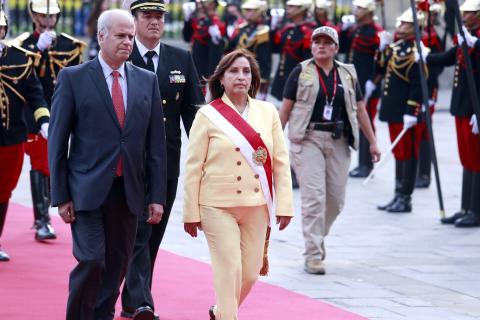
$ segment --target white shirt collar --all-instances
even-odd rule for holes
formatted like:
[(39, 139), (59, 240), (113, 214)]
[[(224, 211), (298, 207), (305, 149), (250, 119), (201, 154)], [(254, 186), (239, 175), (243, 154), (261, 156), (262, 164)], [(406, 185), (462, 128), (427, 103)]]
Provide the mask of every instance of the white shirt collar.
[(135, 42), (137, 45), (137, 47), (141, 56), (144, 57), (147, 52), (149, 51), (153, 51), (155, 52), (157, 56), (159, 56), (160, 50), (160, 41), (157, 45), (153, 50), (151, 50), (145, 47), (137, 37), (135, 37)]
[[(108, 78), (114, 70), (106, 63), (101, 54), (102, 52), (100, 51), (98, 55), (98, 59), (102, 68), (103, 73), (106, 79), (107, 78)], [(115, 71), (118, 71), (120, 75), (123, 79), (126, 79), (125, 74), (125, 63), (120, 64), (122, 65)]]

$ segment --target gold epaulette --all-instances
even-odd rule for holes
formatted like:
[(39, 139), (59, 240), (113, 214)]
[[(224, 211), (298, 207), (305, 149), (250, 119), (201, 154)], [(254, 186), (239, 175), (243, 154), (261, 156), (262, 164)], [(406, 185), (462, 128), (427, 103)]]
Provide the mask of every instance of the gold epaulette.
[(30, 37), (30, 33), (26, 32), (25, 32), (14, 38), (12, 39), (7, 41), (7, 44), (10, 46), (15, 46), (20, 47), (22, 46), (24, 41)]
[(260, 43), (268, 42), (270, 38), (269, 27), (265, 25), (264, 25), (257, 27), (256, 40), (257, 44), (262, 44)]
[(65, 38), (71, 41), (72, 41), (72, 43), (80, 47), (81, 47), (82, 52), (87, 46), (87, 43), (78, 39), (67, 34), (62, 32), (60, 35)]
[(41, 58), (41, 54), (37, 53), (27, 50), (20, 46), (16, 45), (10, 45), (11, 47), (21, 52), (26, 56), (32, 58), (33, 60), (33, 64), (35, 67), (39, 65)]

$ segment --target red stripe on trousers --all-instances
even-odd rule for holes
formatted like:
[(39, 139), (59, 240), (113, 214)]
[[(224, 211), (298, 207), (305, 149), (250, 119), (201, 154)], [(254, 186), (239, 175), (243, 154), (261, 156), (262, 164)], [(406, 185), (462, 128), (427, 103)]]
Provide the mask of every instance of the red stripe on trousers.
[(0, 146), (0, 203), (5, 203), (10, 199), (12, 192), (15, 188), (18, 182), (22, 167), (23, 163), (24, 153), (24, 147), (23, 142), (22, 143), (9, 146)]
[(480, 173), (480, 135), (474, 135), (471, 130), (473, 129), (469, 123), (471, 117), (455, 117), (455, 122), (456, 126), (457, 136), (458, 149), (461, 163), (463, 167), (473, 172)]

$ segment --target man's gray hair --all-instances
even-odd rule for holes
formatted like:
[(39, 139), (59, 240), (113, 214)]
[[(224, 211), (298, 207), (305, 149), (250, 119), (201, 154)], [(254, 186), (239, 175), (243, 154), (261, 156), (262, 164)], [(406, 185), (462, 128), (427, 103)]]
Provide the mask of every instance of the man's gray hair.
[(108, 33), (112, 25), (112, 21), (114, 17), (121, 17), (125, 18), (129, 20), (134, 24), (134, 19), (130, 12), (120, 9), (111, 9), (103, 12), (101, 14), (98, 19), (97, 24), (97, 38), (100, 33), (101, 33), (106, 36)]

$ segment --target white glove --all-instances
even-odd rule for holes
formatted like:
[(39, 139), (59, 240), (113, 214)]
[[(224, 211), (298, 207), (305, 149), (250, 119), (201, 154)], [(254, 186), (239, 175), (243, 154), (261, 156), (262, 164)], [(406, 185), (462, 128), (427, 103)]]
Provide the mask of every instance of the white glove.
[(376, 88), (377, 87), (375, 83), (373, 81), (369, 80), (367, 80), (365, 84), (365, 93), (364, 100), (367, 101), (368, 101), (371, 96), (373, 92)]
[[(427, 56), (430, 54), (430, 49), (425, 46), (421, 41), (420, 43), (420, 49), (422, 54), (423, 62), (426, 63)], [(415, 62), (418, 62), (420, 59), (420, 55), (417, 50), (414, 51), (415, 58)]]
[(220, 42), (222, 38), (222, 36), (219, 27), (216, 25), (212, 25), (208, 27), (208, 32), (211, 38), (212, 42), (216, 45), (218, 45)]
[(189, 21), (191, 16), (195, 10), (196, 8), (195, 2), (185, 2), (184, 4), (183, 2), (182, 9), (183, 13), (184, 21)]
[(406, 128), (408, 129), (414, 126), (418, 123), (418, 120), (416, 116), (408, 115), (409, 114), (404, 114), (403, 117), (403, 122), (404, 128)]
[(342, 24), (341, 26), (341, 30), (344, 31), (348, 29), (355, 24), (356, 20), (354, 15), (343, 15), (341, 19)]
[(464, 41), (464, 39), (460, 33), (457, 34), (457, 38), (458, 46), (460, 46), (461, 47)]
[(387, 46), (391, 44), (393, 40), (393, 36), (390, 32), (384, 31), (383, 31), (379, 33), (380, 44), (379, 45), (379, 51), (382, 52), (384, 51)]
[(280, 8), (274, 8), (270, 10), (271, 20), (270, 26), (271, 30), (276, 30), (276, 29), (278, 25), (282, 20), (284, 16), (285, 12), (285, 10)]
[(472, 35), (467, 29), (464, 25), (462, 28), (464, 32), (465, 39), (468, 47), (471, 48), (473, 48), (478, 39), (477, 37)]
[(472, 130), (471, 130), (474, 135), (479, 135), (479, 130), (477, 118), (475, 114), (473, 114), (471, 118), (469, 123), (472, 127)]
[(43, 123), (41, 126), (41, 127), (39, 132), (42, 137), (47, 140), (48, 140), (48, 135), (49, 123)]
[(52, 44), (56, 37), (56, 35), (55, 31), (51, 30), (49, 31), (45, 31), (42, 33), (41, 33), (37, 42), (37, 47), (42, 51), (49, 47)]

